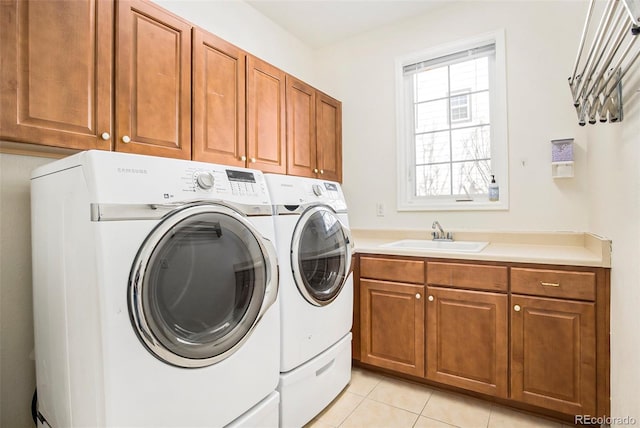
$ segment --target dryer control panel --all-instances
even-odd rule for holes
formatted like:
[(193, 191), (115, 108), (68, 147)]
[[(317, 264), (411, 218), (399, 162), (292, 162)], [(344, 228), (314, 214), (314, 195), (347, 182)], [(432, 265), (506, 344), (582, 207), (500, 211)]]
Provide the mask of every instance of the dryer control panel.
[(270, 195), (274, 205), (299, 205), (313, 203), (319, 203), (328, 205), (332, 207), (337, 211), (345, 211), (347, 208), (345, 198), (339, 183), (325, 180), (311, 178), (279, 175), (277, 174), (267, 174), (266, 177), (268, 182)]

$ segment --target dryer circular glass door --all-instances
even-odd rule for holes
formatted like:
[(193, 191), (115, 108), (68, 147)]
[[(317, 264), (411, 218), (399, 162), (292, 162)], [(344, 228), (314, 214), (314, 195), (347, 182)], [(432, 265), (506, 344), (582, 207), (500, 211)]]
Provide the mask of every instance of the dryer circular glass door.
[(236, 351), (249, 336), (264, 313), (275, 300), (277, 293), (277, 268), (275, 251), (272, 244), (261, 236), (253, 226), (240, 213), (221, 205), (201, 204), (179, 209), (163, 219), (148, 236), (138, 253), (132, 269), (129, 286), (129, 308), (133, 324), (141, 341), (160, 360), (181, 367), (203, 367), (221, 361)]
[(339, 294), (350, 271), (351, 261), (351, 238), (348, 230), (339, 219), (334, 211), (324, 206), (316, 206), (306, 210), (300, 217), (293, 234), (291, 252), (291, 267), (298, 290), (307, 301), (316, 306), (324, 306), (333, 301)]

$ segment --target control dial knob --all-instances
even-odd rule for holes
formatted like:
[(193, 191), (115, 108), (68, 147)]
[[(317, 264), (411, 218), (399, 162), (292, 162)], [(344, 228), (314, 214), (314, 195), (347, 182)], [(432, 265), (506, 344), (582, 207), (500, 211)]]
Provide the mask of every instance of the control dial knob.
[(215, 179), (212, 173), (203, 171), (196, 174), (196, 185), (201, 189), (205, 190), (209, 190), (213, 188)]
[(321, 185), (317, 184), (313, 184), (312, 189), (315, 195), (317, 196), (321, 196), (323, 193), (323, 189)]

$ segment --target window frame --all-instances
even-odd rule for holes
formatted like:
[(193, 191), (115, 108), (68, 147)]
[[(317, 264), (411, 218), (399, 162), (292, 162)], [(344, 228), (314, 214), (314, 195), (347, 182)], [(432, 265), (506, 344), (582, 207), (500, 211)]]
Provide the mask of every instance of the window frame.
[[(397, 203), (398, 211), (456, 211), (479, 210), (509, 210), (508, 148), (506, 84), (505, 38), (503, 29), (413, 53), (397, 58), (395, 62), (396, 83), (397, 173)], [(491, 171), (500, 187), (500, 200), (495, 202), (488, 201), (488, 195), (472, 195), (472, 201), (464, 200), (458, 195), (426, 197), (415, 196), (415, 169), (416, 163), (413, 114), (415, 110), (409, 106), (413, 104), (412, 86), (405, 84), (404, 66), (483, 46), (491, 43), (495, 43), (495, 60), (491, 66), (489, 92), (490, 102), (491, 158)], [(449, 104), (447, 115), (451, 113)]]
[[(449, 99), (449, 117), (451, 124), (458, 124), (467, 122), (471, 122), (473, 120), (471, 108), (471, 99), (472, 95), (470, 89), (464, 89), (450, 94)], [(453, 114), (454, 108), (458, 110), (464, 109), (465, 115), (464, 117), (454, 119)], [(465, 103), (460, 105), (452, 106), (451, 102), (454, 98), (459, 99), (464, 99)]]

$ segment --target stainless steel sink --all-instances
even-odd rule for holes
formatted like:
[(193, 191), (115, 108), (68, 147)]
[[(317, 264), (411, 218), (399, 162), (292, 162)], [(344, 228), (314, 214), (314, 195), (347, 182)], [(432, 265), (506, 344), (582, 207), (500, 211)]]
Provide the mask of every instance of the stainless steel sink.
[(472, 241), (455, 241), (421, 240), (406, 239), (385, 244), (382, 244), (381, 247), (416, 250), (431, 251), (460, 252), (474, 253), (482, 251), (490, 242)]

